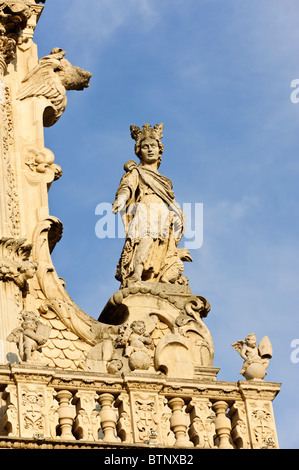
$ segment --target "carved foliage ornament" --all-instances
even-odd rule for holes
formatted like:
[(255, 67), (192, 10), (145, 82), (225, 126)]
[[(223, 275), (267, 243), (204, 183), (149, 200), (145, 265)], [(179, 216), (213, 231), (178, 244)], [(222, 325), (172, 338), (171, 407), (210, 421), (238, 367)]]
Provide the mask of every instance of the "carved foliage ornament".
[(33, 147), (31, 147), (26, 149), (25, 163), (29, 169), (33, 174), (40, 174), (42, 175), (50, 173), (53, 174), (53, 179), (58, 180), (62, 175), (62, 171), (60, 166), (54, 163), (54, 154), (50, 150), (45, 148), (43, 151), (41, 151)]
[(31, 16), (31, 11), (30, 6), (41, 2), (37, 0), (7, 0), (0, 3), (0, 37), (1, 55), (7, 65), (14, 59), (15, 48), (16, 44), (22, 42), (21, 35), (22, 37), (22, 31), (26, 28), (28, 20)]

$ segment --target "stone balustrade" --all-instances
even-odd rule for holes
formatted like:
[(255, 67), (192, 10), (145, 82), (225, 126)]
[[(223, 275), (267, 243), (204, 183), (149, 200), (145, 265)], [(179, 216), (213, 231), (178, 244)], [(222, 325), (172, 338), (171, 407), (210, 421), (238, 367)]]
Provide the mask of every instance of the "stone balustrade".
[(102, 448), (155, 446), (159, 447), (229, 449), (278, 447), (272, 405), (272, 401), (279, 390), (279, 384), (260, 382), (240, 381), (236, 383), (230, 382), (182, 380), (171, 380), (162, 375), (147, 374), (140, 372), (112, 376), (108, 374), (96, 374), (77, 371), (66, 372), (48, 368), (39, 368), (33, 365), (16, 365), (0, 366), (1, 412), (0, 421), (0, 447), (66, 448), (73, 447)]

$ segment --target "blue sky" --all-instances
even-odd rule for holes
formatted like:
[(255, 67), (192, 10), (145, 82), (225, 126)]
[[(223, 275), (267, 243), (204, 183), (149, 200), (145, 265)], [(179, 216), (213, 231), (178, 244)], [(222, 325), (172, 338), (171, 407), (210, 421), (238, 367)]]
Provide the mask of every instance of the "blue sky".
[(112, 202), (126, 161), (135, 158), (134, 145), (129, 132), (130, 124), (164, 123), (164, 152), (160, 172), (172, 179), (177, 201), (181, 203), (203, 203), (203, 245), (192, 251), (193, 263), (186, 263), (185, 268), (193, 293), (206, 297), (211, 302), (211, 310), (206, 322), (215, 344), (215, 366), (220, 368), (218, 380), (237, 381), (242, 360), (230, 344), (255, 331), (259, 341), (265, 334), (271, 339), (274, 353), (268, 369), (267, 380), (282, 383), (282, 390), (273, 402), (280, 448), (299, 448), (298, 364), (291, 361), (291, 341), (299, 337), (298, 306), (299, 302), (298, 189), (299, 165), (299, 104), (291, 101), (291, 82), (299, 77), (299, 37), (298, 20), (299, 6), (297, 0), (119, 0), (48, 0), (34, 36), (40, 58), (56, 47), (64, 48), (68, 60), (92, 73), (90, 87), (82, 92), (68, 92), (68, 107), (58, 123), (45, 131), (45, 145), (52, 150), (64, 173), (60, 180), (53, 183), (49, 194), (50, 214), (59, 217), (64, 226), (64, 236), (54, 250), (53, 261), (59, 275), (65, 279), (68, 293), (86, 313), (97, 318), (109, 297), (118, 289), (119, 284), (114, 278), (115, 268), (124, 241), (117, 238), (98, 239), (94, 229), (99, 218), (95, 213), (97, 205), (104, 202)]

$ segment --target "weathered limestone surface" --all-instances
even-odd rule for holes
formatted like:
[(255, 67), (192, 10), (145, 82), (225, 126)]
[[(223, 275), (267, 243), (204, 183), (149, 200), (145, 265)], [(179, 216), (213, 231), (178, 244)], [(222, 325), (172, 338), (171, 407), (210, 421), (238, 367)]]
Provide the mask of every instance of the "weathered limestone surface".
[(279, 384), (256, 381), (223, 382), (214, 380), (175, 379), (164, 375), (136, 372), (112, 375), (108, 373), (104, 374), (47, 368), (24, 364), (20, 365), (0, 366), (0, 383), (3, 414), (0, 431), (0, 447), (33, 448), (57, 448), (88, 447), (92, 448), (115, 447), (140, 447), (148, 446), (209, 449), (225, 448), (230, 449), (276, 448), (278, 444), (272, 406), (272, 401), (279, 391)]
[(51, 151), (44, 146), (44, 128), (55, 124), (67, 106), (67, 90), (82, 90), (89, 86), (90, 73), (70, 64), (65, 51), (56, 47), (45, 57), (39, 59), (33, 35), (45, 2), (36, 0), (5, 0), (0, 6), (0, 249), (0, 448), (136, 447), (153, 446), (185, 448), (278, 448), (272, 403), (281, 386), (263, 381), (272, 351), (270, 342), (265, 336), (257, 348), (254, 334), (233, 345), (244, 360), (241, 373), (247, 378), (236, 383), (216, 381), (219, 368), (214, 366), (214, 347), (212, 337), (204, 321), (210, 310), (209, 302), (201, 295), (192, 293), (184, 273), (184, 262), (192, 262), (191, 254), (179, 245), (184, 232), (184, 215), (175, 199), (171, 181), (159, 172), (163, 151), (163, 124), (139, 127), (132, 124), (130, 129), (139, 163), (131, 160), (126, 163), (113, 206), (113, 213), (121, 212), (127, 235), (115, 273), (120, 283), (119, 290), (107, 299), (98, 320), (86, 314), (70, 297), (51, 260), (51, 253), (62, 236), (62, 222), (49, 213), (48, 190), (63, 173)]

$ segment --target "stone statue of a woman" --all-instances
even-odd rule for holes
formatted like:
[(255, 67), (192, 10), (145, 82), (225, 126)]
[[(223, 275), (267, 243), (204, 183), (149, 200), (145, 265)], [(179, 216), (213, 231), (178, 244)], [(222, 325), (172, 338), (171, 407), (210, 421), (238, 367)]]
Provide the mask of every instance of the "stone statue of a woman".
[(113, 205), (113, 213), (120, 211), (126, 229), (126, 238), (117, 269), (116, 278), (125, 286), (131, 281), (140, 281), (163, 282), (185, 284), (188, 280), (183, 275), (183, 261), (191, 261), (190, 253), (185, 249), (177, 247), (183, 235), (184, 229), (184, 214), (174, 198), (174, 193), (172, 189), (172, 182), (158, 171), (164, 147), (161, 141), (163, 128), (163, 124), (156, 125), (152, 128), (149, 124), (144, 124), (143, 128), (131, 125), (131, 136), (135, 141), (135, 153), (140, 160), (139, 164), (131, 160), (124, 165), (125, 173), (120, 182)]

